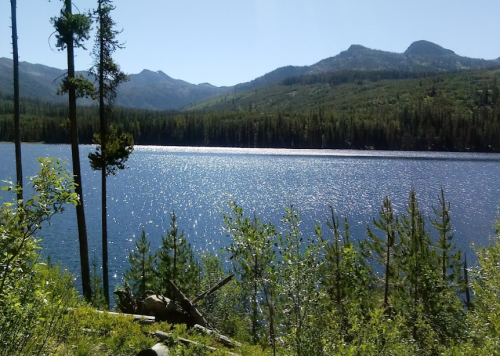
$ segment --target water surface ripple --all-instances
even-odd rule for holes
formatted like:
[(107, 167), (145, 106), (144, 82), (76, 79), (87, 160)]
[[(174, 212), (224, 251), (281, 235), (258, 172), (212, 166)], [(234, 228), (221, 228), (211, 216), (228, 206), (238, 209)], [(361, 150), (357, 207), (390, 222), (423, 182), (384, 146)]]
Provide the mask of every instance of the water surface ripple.
[[(313, 233), (313, 225), (319, 221), (324, 227), (330, 204), (340, 215), (348, 217), (354, 238), (364, 238), (366, 226), (377, 213), (385, 196), (391, 197), (396, 211), (400, 213), (405, 209), (410, 189), (415, 187), (420, 206), (428, 216), (432, 213), (432, 205), (436, 206), (440, 187), (444, 188), (447, 198), (451, 203), (451, 215), (457, 244), (470, 252), (471, 243), (481, 246), (487, 244), (496, 218), (500, 195), (500, 154), (394, 152), (380, 151), (244, 149), (137, 146), (128, 163), (129, 168), (108, 179), (109, 247), (109, 267), (115, 283), (119, 282), (127, 265), (127, 258), (136, 238), (144, 228), (154, 247), (158, 247), (170, 220), (169, 215), (172, 210), (176, 210), (179, 226), (197, 250), (217, 250), (229, 243), (223, 229), (223, 213), (228, 212), (227, 201), (236, 201), (250, 215), (256, 214), (264, 222), (270, 221), (280, 226), (284, 209), (292, 204), (300, 211), (303, 220), (302, 229), (304, 233)], [(50, 226), (44, 226), (41, 232), (44, 239), (44, 253), (50, 254), (54, 260), (60, 260), (75, 273), (79, 274), (77, 229), (74, 209), (70, 208), (63, 214), (54, 218)], [(81, 146), (83, 185), (91, 256), (100, 259), (100, 174), (91, 170), (87, 157), (93, 146)], [(71, 163), (70, 146), (64, 145), (23, 144), (24, 175), (34, 175), (37, 170), (36, 157), (57, 157)], [(12, 180), (15, 176), (14, 148), (13, 144), (0, 144), (0, 180)]]

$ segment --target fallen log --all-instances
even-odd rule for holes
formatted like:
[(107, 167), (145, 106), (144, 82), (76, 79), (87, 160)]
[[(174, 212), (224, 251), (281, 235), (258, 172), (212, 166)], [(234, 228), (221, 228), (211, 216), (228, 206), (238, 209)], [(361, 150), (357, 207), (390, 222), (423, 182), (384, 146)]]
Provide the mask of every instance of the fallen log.
[(101, 313), (106, 313), (110, 315), (119, 316), (117, 315), (130, 316), (134, 318), (134, 320), (135, 320), (143, 324), (149, 325), (155, 323), (155, 318), (154, 316), (135, 314), (131, 314), (114, 312), (106, 311), (96, 310), (96, 312)]
[(204, 335), (209, 335), (219, 342), (230, 348), (241, 347), (241, 343), (232, 341), (227, 337), (213, 330), (204, 327), (200, 325), (196, 324), (195, 326), (194, 324), (194, 329), (198, 332)]
[(203, 316), (186, 296), (182, 292), (170, 279), (169, 282), (175, 293), (176, 301), (181, 307), (193, 320), (194, 324), (198, 324), (204, 327), (208, 326), (208, 323)]
[[(154, 323), (155, 321), (155, 317), (153, 316), (138, 314), (133, 314), (117, 312), (105, 311), (94, 309), (98, 313), (104, 314), (104, 313), (115, 316), (123, 315), (124, 316), (128, 316), (134, 318), (134, 321), (138, 321), (142, 324), (149, 325)], [(66, 313), (73, 310), (76, 310), (76, 308), (68, 308), (64, 310)]]

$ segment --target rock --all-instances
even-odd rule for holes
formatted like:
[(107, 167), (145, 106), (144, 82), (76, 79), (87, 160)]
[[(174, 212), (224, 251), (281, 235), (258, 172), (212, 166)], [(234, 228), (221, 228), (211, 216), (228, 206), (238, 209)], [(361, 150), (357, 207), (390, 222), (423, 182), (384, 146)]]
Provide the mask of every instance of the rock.
[(177, 307), (174, 301), (161, 295), (152, 295), (147, 297), (144, 301), (144, 307), (145, 311), (152, 315), (159, 316), (168, 313), (176, 311)]
[(142, 350), (136, 355), (139, 356), (169, 356), (169, 351), (167, 347), (160, 343), (156, 343), (151, 349)]

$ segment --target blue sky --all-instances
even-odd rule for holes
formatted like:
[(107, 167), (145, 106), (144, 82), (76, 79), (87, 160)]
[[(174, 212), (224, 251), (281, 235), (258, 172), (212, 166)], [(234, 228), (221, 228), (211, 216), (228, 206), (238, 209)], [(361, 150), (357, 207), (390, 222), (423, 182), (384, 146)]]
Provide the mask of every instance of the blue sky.
[[(207, 82), (217, 86), (232, 85), (252, 80), (279, 67), (290, 65), (310, 65), (344, 51), (352, 44), (360, 44), (370, 48), (402, 53), (413, 41), (426, 39), (468, 57), (491, 59), (500, 57), (500, 29), (499, 25), (500, 1), (494, 0), (251, 0), (115, 0), (114, 19), (123, 30), (120, 38), (125, 44), (126, 48), (116, 53), (115, 59), (128, 74), (138, 73), (143, 69), (160, 70), (172, 77), (196, 84)], [(64, 69), (66, 56), (54, 48), (55, 38), (49, 38), (53, 31), (49, 18), (58, 14), (63, 3), (59, 0), (18, 0), (18, 24), (20, 60)], [(0, 1), (0, 57), (11, 57), (10, 1)], [(78, 50), (76, 66), (79, 71), (91, 67), (90, 51)], [(72, 0), (81, 12), (96, 6), (96, 0)], [(91, 50), (93, 38), (86, 46)]]

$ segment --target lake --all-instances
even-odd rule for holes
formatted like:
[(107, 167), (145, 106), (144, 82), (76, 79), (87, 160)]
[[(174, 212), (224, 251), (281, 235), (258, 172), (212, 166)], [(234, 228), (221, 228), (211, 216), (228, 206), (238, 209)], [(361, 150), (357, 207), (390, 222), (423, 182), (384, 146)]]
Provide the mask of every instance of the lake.
[[(166, 147), (137, 146), (128, 163), (129, 168), (108, 179), (109, 268), (111, 288), (120, 283), (130, 249), (134, 247), (134, 241), (144, 228), (154, 248), (161, 245), (161, 238), (168, 226), (172, 209), (177, 213), (179, 229), (184, 231), (188, 241), (199, 251), (218, 251), (229, 243), (223, 228), (223, 212), (229, 212), (227, 201), (236, 201), (249, 216), (257, 215), (263, 222), (273, 222), (279, 229), (285, 208), (293, 204), (300, 212), (303, 222), (301, 226), (303, 234), (313, 234), (315, 222), (322, 224), (327, 235), (325, 223), (331, 206), (342, 216), (348, 216), (354, 238), (364, 238), (367, 224), (376, 216), (386, 194), (390, 197), (397, 213), (403, 212), (406, 206), (410, 189), (416, 189), (419, 205), (426, 215), (433, 215), (432, 206), (437, 206), (440, 187), (444, 187), (446, 198), (451, 204), (451, 216), (457, 245), (468, 252), (469, 259), (474, 260), (471, 245), (483, 246), (489, 243), (497, 216), (500, 197), (500, 154), (440, 153), (333, 150), (296, 150)], [(44, 254), (50, 254), (53, 261), (60, 261), (78, 277), (79, 271), (77, 230), (75, 209), (69, 206), (64, 214), (54, 217), (50, 226), (44, 226), (42, 230)], [(100, 172), (91, 171), (87, 157), (93, 146), (81, 146), (82, 170), (90, 254), (100, 260)], [(22, 144), (24, 176), (33, 175), (38, 171), (36, 157), (56, 157), (71, 163), (70, 145)], [(15, 176), (14, 144), (4, 143), (0, 145), (0, 180), (13, 180)]]

